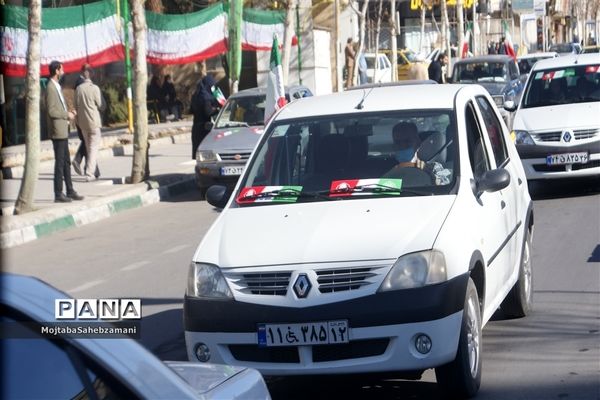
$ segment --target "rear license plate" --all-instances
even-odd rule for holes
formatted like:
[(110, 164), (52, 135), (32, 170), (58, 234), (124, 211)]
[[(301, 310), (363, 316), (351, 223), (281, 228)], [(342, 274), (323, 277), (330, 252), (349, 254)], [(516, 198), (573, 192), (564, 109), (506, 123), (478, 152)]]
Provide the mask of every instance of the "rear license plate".
[(546, 165), (554, 165), (577, 164), (584, 164), (588, 162), (589, 156), (587, 152), (579, 152), (575, 153), (569, 153), (549, 155), (546, 158)]
[(220, 171), (221, 175), (225, 176), (229, 176), (240, 175), (244, 172), (244, 166), (224, 166), (226, 167), (221, 167)]
[(348, 343), (348, 324), (347, 320), (340, 320), (336, 321), (312, 322), (307, 323), (285, 324), (259, 324), (258, 329), (258, 345), (262, 347), (283, 346), (315, 345), (330, 344)]

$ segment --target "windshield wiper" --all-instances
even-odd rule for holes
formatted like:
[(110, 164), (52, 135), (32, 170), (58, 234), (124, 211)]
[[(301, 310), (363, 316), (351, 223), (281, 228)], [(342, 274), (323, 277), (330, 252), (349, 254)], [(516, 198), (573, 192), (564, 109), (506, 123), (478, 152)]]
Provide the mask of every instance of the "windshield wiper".
[(354, 192), (373, 194), (393, 194), (402, 195), (403, 193), (415, 195), (420, 196), (428, 196), (433, 194), (430, 192), (426, 192), (415, 190), (395, 187), (376, 183), (371, 183), (373, 184), (358, 185), (353, 188), (348, 187), (343, 189), (323, 191), (318, 193), (325, 194), (334, 195), (356, 193)]

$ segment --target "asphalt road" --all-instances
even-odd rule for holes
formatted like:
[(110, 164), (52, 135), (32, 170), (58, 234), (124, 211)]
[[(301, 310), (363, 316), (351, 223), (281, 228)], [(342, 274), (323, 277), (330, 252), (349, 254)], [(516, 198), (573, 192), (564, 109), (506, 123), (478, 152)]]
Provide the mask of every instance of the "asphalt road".
[[(600, 399), (600, 189), (595, 181), (532, 186), (535, 211), (535, 229), (533, 245), (534, 291), (535, 310), (528, 318), (508, 320), (497, 314), (484, 330), (483, 379), (478, 399)], [(143, 305), (142, 343), (163, 359), (185, 359), (181, 308), (188, 266), (196, 246), (218, 213), (204, 202), (199, 201), (196, 193), (188, 193), (170, 201), (120, 214), (109, 219), (3, 251), (3, 270), (36, 276), (78, 298), (140, 297)], [(268, 383), (274, 399), (306, 398), (431, 399), (440, 398), (432, 371), (427, 371), (419, 382), (363, 376), (330, 378), (276, 379)]]

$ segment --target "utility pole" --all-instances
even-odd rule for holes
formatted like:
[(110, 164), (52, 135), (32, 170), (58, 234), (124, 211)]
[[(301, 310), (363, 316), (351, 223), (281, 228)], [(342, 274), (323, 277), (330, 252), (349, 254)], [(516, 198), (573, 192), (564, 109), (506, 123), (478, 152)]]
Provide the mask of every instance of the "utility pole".
[[(457, 20), (457, 32), (458, 46), (459, 46), (458, 51), (459, 53), (463, 50), (459, 47), (463, 44), (464, 38), (464, 30), (465, 26), (464, 21), (464, 13), (463, 0), (457, 0), (456, 6)], [(456, 55), (458, 59), (461, 57), (460, 53)]]
[(242, 54), (241, 45), (241, 28), (243, 8), (243, 4), (242, 0), (230, 0), (229, 23), (229, 45), (228, 58), (230, 82), (230, 93), (233, 94), (238, 92), (239, 82), (241, 71), (241, 58)]
[(129, 13), (128, 0), (122, 0), (123, 4), (124, 31), (125, 53), (126, 80), (127, 84), (126, 95), (127, 93), (128, 119), (128, 125), (129, 133), (134, 133), (133, 120), (133, 116), (132, 81), (130, 52), (129, 35), (129, 27), (130, 17)]
[(473, 31), (472, 33), (473, 41), (473, 52), (474, 56), (477, 55), (481, 54), (479, 47), (479, 36), (480, 32), (477, 15), (476, 8), (477, 1), (473, 1), (472, 6)]
[(335, 84), (335, 88), (336, 92), (340, 92), (342, 88), (341, 74), (339, 73), (340, 69), (340, 59), (339, 55), (340, 51), (339, 32), (339, 19), (340, 9), (339, 0), (334, 0), (334, 39), (333, 37), (334, 50)]

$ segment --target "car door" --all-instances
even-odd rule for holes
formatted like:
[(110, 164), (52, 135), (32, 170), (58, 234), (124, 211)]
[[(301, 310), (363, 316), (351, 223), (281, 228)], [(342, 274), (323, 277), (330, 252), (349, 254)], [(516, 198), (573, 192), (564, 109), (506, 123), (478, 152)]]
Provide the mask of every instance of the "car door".
[[(501, 191), (473, 193), (473, 216), (478, 222), (477, 241), (481, 245), (480, 249), (486, 265), (486, 279), (485, 304), (498, 306), (500, 301), (499, 294), (504, 281), (509, 260), (509, 253), (504, 245), (509, 225), (509, 217), (507, 212), (505, 194)], [(484, 125), (479, 115), (475, 98), (466, 103), (465, 112), (465, 119), (469, 160), (474, 180), (478, 180), (495, 166), (492, 152)]]
[(521, 205), (519, 193), (523, 188), (524, 183), (519, 174), (516, 162), (521, 162), (510, 158), (507, 145), (505, 132), (492, 104), (488, 100), (484, 95), (476, 96), (476, 101), (482, 122), (491, 146), (494, 163), (495, 168), (501, 168), (507, 171), (510, 176), (510, 182), (508, 186), (500, 191), (503, 197), (502, 202), (503, 209), (506, 214), (508, 225), (508, 229), (507, 236), (504, 241), (507, 253), (508, 267), (505, 273), (505, 279), (507, 280), (519, 261), (520, 257), (519, 245), (521, 236), (518, 233), (524, 221), (522, 221)]

